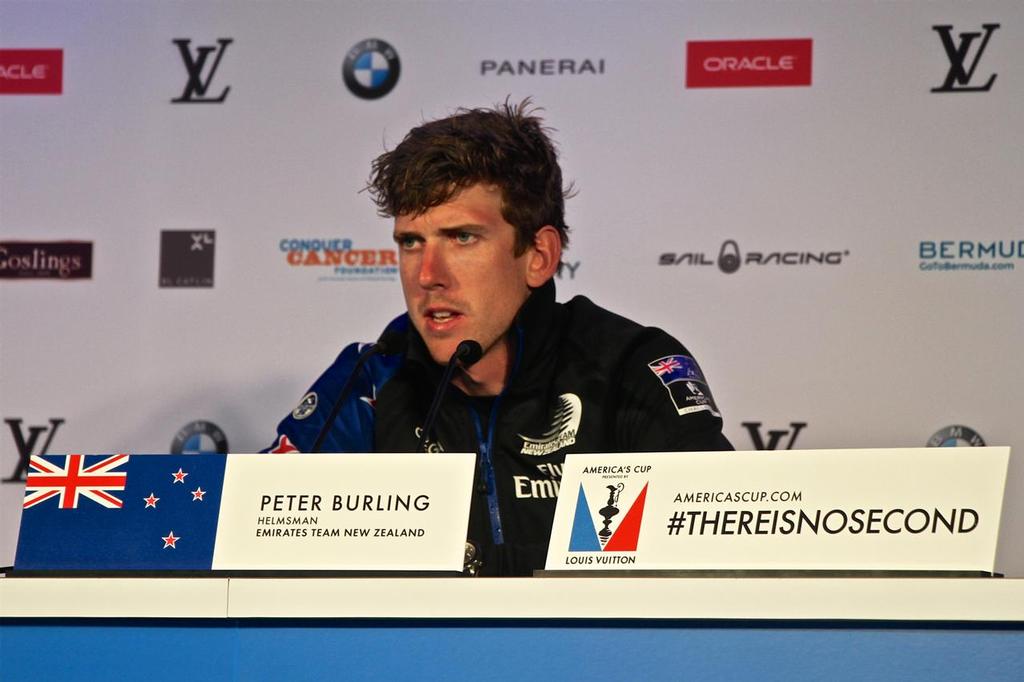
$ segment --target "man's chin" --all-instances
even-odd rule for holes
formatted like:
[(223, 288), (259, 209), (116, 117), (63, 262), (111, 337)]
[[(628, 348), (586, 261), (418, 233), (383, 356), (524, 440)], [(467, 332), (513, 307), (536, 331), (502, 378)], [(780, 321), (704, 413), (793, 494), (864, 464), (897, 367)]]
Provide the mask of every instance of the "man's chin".
[(426, 345), (431, 358), (438, 364), (443, 365), (447, 364), (458, 345), (458, 341), (449, 339), (439, 340), (432, 340), (424, 339)]

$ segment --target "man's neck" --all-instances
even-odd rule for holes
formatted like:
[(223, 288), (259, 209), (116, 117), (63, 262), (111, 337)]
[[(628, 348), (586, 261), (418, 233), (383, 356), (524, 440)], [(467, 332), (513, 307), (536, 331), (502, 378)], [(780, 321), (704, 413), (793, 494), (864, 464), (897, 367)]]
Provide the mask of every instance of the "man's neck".
[(479, 361), (467, 369), (459, 369), (451, 382), (470, 397), (498, 396), (504, 388), (511, 371), (512, 344), (507, 335), (489, 349)]

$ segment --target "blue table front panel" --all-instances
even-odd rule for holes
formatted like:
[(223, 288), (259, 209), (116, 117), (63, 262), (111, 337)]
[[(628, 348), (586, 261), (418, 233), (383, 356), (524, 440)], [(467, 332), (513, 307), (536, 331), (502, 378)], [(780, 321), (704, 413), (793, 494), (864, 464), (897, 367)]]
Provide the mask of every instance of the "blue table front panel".
[(1024, 630), (1014, 627), (963, 625), (924, 627), (918, 624), (771, 623), (519, 621), (483, 622), (455, 621), (203, 620), (49, 620), (7, 619), (0, 621), (0, 681), (121, 679), (168, 680), (424, 680), (733, 680), (1024, 680)]

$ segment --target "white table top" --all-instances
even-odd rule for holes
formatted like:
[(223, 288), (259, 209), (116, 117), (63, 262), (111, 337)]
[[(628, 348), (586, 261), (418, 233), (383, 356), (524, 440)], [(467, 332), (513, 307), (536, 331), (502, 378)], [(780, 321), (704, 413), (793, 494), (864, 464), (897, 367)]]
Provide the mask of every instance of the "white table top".
[(273, 618), (552, 619), (713, 619), (736, 620), (975, 621), (1024, 622), (1024, 579), (974, 578), (688, 578), (649, 577), (440, 578), (17, 578), (0, 578), (0, 617)]

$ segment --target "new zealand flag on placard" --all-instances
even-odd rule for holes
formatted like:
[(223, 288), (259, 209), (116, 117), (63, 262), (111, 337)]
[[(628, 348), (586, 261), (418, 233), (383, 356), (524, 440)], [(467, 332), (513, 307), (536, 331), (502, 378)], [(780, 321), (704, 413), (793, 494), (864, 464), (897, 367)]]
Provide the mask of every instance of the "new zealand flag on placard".
[(211, 570), (227, 455), (93, 455), (71, 454), (31, 456), (14, 570)]

